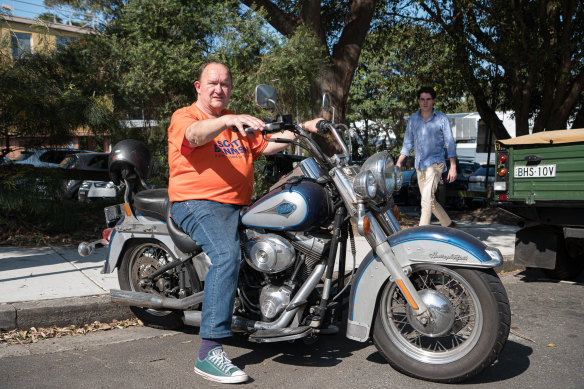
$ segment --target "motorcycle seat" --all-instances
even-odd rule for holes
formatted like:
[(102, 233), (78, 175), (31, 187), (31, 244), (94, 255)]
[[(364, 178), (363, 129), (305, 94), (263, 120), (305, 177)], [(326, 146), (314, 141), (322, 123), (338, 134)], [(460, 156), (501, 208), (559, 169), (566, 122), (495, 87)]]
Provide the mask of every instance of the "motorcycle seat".
[(184, 253), (198, 253), (202, 251), (202, 248), (175, 224), (171, 217), (171, 211), (172, 203), (169, 201), (167, 188), (161, 189), (154, 189), (138, 192), (134, 197), (134, 207), (138, 213), (144, 216), (149, 216), (166, 223), (171, 238), (176, 247)]
[(166, 188), (160, 189), (152, 189), (139, 192), (134, 196), (133, 204), (137, 214), (140, 214), (144, 216), (148, 216), (164, 222), (166, 221), (167, 212), (166, 211), (169, 203), (168, 192)]

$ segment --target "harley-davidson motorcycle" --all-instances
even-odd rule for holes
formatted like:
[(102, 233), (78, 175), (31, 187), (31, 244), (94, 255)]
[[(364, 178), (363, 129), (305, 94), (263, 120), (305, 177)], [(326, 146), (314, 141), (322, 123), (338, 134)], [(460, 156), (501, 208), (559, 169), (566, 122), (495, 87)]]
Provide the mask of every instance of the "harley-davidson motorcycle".
[[(292, 143), (305, 149), (309, 155), (270, 188), (269, 192), (242, 211), (240, 226), (242, 256), (232, 326), (234, 331), (247, 333), (251, 342), (279, 342), (303, 339), (308, 345), (319, 336), (338, 332), (342, 320), (346, 317), (346, 337), (363, 343), (371, 338), (379, 351), (394, 368), (413, 377), (440, 382), (458, 382), (477, 375), (495, 361), (506, 342), (510, 328), (510, 309), (505, 289), (492, 267), (502, 264), (502, 256), (497, 248), (489, 247), (464, 231), (438, 226), (425, 226), (401, 229), (396, 217), (391, 193), (401, 186), (401, 174), (388, 152), (380, 152), (368, 158), (361, 166), (351, 163), (350, 153), (340, 133), (345, 126), (324, 121), (318, 124), (319, 133), (329, 133), (343, 152), (329, 158), (290, 116), (281, 114), (276, 103), (276, 89), (260, 84), (255, 91), (256, 102), (261, 108), (275, 110), (276, 115), (261, 132), (264, 136), (286, 130), (296, 133), (300, 140), (271, 140)], [(201, 248), (172, 221), (167, 189), (148, 189), (137, 192), (138, 182), (145, 186), (150, 173), (151, 157), (143, 143), (127, 139), (114, 146), (109, 166), (114, 183), (125, 182), (124, 204), (104, 208), (108, 227), (100, 240), (79, 245), (80, 255), (88, 255), (98, 246), (110, 247), (103, 271), (109, 274), (117, 268), (121, 290), (110, 290), (112, 301), (130, 306), (135, 315), (148, 325), (169, 328), (200, 324), (205, 275), (211, 262)], [(355, 260), (354, 227), (369, 243), (371, 250), (365, 257)], [(348, 242), (354, 263), (348, 267), (346, 255)], [(323, 95), (323, 108), (331, 110), (328, 95)]]

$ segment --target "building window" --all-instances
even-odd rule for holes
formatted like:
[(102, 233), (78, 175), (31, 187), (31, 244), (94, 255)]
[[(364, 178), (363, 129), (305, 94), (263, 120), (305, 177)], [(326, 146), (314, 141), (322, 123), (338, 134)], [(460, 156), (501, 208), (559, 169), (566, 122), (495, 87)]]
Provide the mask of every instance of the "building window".
[(14, 59), (23, 57), (26, 54), (30, 54), (32, 51), (32, 35), (28, 33), (24, 33), (12, 32), (11, 35), (11, 40), (12, 56)]
[(73, 37), (59, 36), (56, 39), (57, 50), (58, 49), (65, 49), (69, 47), (69, 46), (77, 39)]

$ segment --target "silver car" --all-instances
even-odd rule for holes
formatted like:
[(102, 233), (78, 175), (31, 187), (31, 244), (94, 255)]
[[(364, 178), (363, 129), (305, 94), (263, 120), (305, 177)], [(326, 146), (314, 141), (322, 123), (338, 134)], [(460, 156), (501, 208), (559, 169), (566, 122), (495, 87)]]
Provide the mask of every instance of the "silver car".
[(82, 202), (89, 202), (98, 200), (102, 200), (113, 199), (117, 197), (118, 193), (118, 189), (113, 182), (98, 181), (90, 180), (84, 180), (78, 190), (78, 200)]
[(487, 177), (487, 165), (483, 164), (480, 168), (475, 171), (469, 178), (468, 187), (468, 191), (473, 193), (473, 197), (471, 198), (473, 205), (484, 205), (490, 196), (494, 182), (495, 170), (495, 165), (489, 165), (488, 172), (488, 180)]

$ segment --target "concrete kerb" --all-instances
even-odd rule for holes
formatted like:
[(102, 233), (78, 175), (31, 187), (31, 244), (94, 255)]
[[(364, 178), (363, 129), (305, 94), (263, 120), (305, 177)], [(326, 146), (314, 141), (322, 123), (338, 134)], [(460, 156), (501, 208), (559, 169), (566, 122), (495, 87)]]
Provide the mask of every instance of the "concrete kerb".
[(0, 330), (5, 331), (16, 329), (28, 329), (32, 327), (42, 327), (76, 325), (84, 325), (95, 321), (106, 322), (128, 319), (134, 316), (128, 307), (117, 304), (111, 302), (109, 295), (74, 297), (35, 301), (0, 304)]

